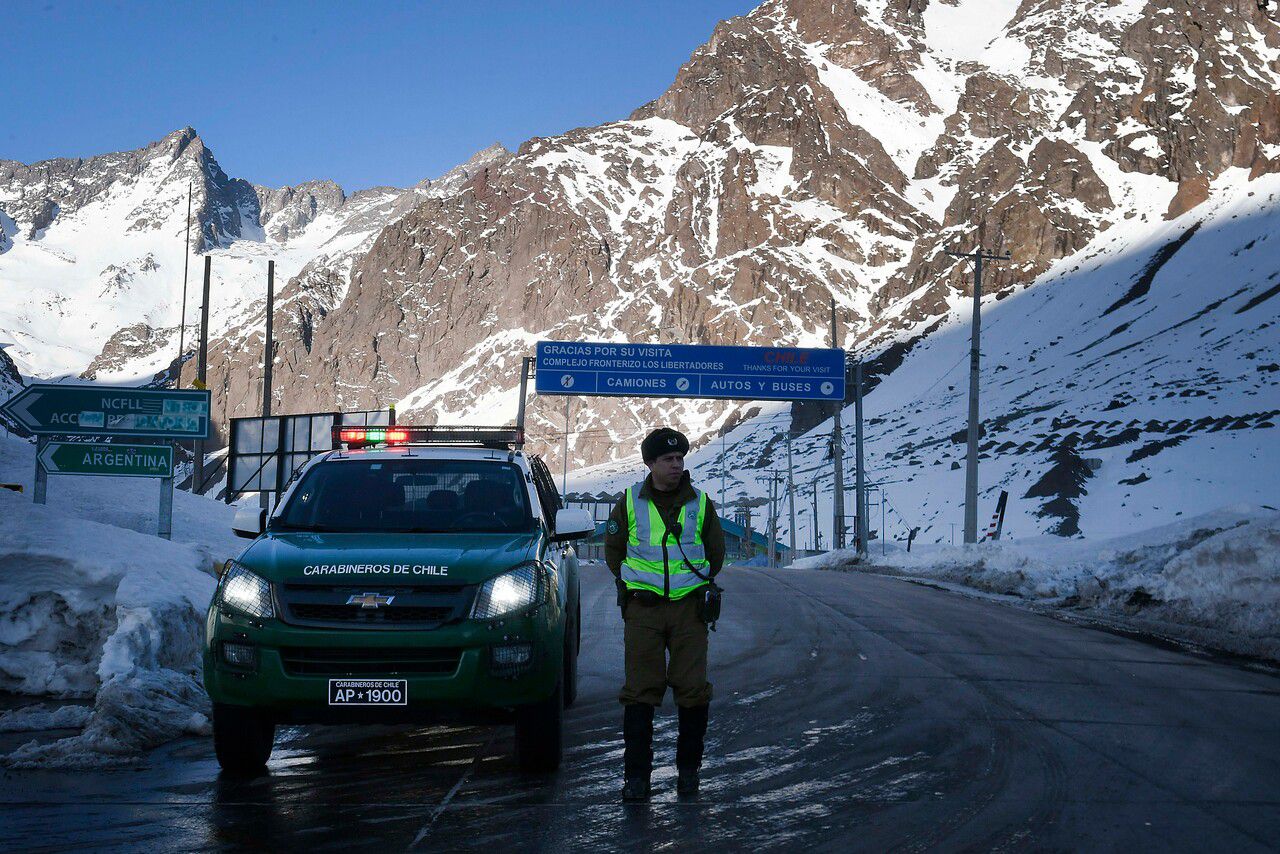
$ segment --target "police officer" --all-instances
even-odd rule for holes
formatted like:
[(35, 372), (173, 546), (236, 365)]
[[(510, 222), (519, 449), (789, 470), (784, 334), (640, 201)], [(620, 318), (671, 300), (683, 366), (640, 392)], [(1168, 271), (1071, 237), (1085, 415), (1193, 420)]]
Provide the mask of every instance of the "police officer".
[(682, 433), (666, 427), (650, 432), (641, 445), (642, 458), (651, 473), (641, 482), (629, 488), (612, 511), (606, 527), (605, 560), (616, 579), (624, 622), (625, 684), (619, 696), (624, 708), (624, 800), (643, 800), (649, 798), (654, 714), (670, 685), (678, 709), (677, 794), (687, 798), (697, 796), (712, 685), (707, 681), (708, 626), (709, 592), (719, 590), (709, 582), (724, 565), (724, 534), (713, 505), (704, 492), (693, 487), (683, 462), (690, 443)]

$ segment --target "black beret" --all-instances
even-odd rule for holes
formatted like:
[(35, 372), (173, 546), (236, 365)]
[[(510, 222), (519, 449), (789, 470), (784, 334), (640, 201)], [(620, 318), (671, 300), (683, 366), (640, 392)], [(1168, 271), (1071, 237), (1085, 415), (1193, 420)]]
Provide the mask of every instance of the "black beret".
[(652, 431), (643, 441), (641, 445), (641, 452), (643, 461), (649, 463), (666, 454), (676, 452), (684, 455), (688, 453), (690, 447), (690, 443), (685, 435), (671, 428), (665, 427)]

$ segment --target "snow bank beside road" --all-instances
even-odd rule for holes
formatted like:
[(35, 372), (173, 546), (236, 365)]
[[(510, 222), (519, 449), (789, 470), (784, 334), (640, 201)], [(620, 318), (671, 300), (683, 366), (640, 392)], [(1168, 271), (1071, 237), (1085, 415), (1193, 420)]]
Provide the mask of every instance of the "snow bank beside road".
[(992, 593), (1016, 596), (1045, 606), (1113, 619), (1135, 628), (1149, 630), (1239, 653), (1280, 660), (1280, 512), (1248, 506), (1227, 508), (1170, 525), (1104, 541), (1064, 540), (1049, 536), (1021, 542), (984, 543), (977, 546), (924, 546), (909, 554), (898, 550), (881, 557), (874, 548), (867, 565), (856, 565), (851, 552), (835, 552), (795, 562), (797, 568), (854, 569), (941, 580)]
[[(143, 479), (51, 478), (49, 506), (34, 505), (29, 495), (0, 491), (0, 689), (46, 699), (40, 706), (17, 709), (0, 718), (0, 731), (38, 730), (40, 720), (85, 726), (80, 735), (43, 744), (38, 738), (2, 758), (10, 766), (83, 766), (128, 761), (145, 748), (184, 733), (207, 731), (208, 700), (198, 680), (204, 614), (215, 587), (214, 563), (235, 555), (240, 548), (228, 529), (233, 510), (203, 497), (175, 494), (175, 542), (93, 519), (94, 515), (129, 525), (153, 511), (157, 482)], [(34, 460), (31, 445), (0, 436), (1, 470), (22, 467), (21, 455)], [(91, 715), (47, 708), (50, 698), (94, 700)]]

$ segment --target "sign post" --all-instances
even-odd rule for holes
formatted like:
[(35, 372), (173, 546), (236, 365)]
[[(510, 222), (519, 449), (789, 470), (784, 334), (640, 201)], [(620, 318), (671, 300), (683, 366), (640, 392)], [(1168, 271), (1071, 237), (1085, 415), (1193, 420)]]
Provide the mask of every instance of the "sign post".
[(42, 452), (47, 442), (46, 436), (37, 436), (37, 454), (33, 487), (33, 503), (42, 505), (46, 504), (47, 496), (47, 473), (41, 461)]
[[(172, 533), (172, 514), (174, 478), (171, 474), (160, 479), (158, 536), (163, 539), (170, 540)], [(168, 449), (172, 456), (172, 445)]]

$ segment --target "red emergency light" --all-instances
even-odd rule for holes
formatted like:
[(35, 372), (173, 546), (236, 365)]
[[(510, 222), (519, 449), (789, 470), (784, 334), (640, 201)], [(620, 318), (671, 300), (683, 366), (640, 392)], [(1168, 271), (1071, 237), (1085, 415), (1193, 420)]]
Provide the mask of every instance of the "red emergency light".
[(389, 426), (333, 427), (334, 448), (340, 444), (352, 449), (375, 445), (411, 444), (415, 445), (454, 444), (509, 448), (522, 446), (524, 442), (524, 432), (512, 427), (452, 427), (434, 425), (430, 426)]

